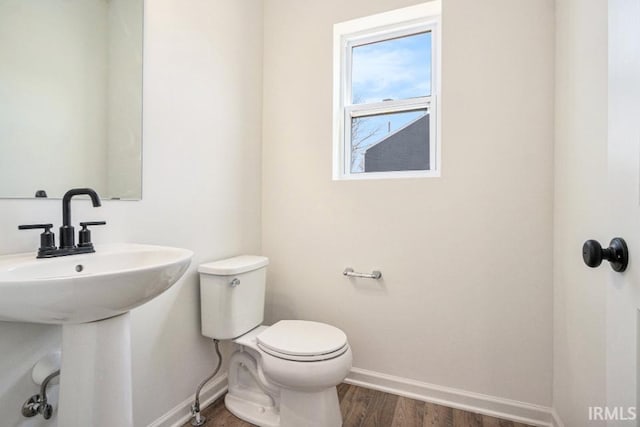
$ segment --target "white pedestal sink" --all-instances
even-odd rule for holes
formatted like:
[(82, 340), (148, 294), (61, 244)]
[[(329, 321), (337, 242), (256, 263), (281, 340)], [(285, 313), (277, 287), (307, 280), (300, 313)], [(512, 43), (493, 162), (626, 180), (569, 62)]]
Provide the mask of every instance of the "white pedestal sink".
[(131, 244), (96, 245), (96, 253), (37, 260), (34, 253), (0, 256), (0, 320), (7, 321), (58, 324), (62, 324), (62, 361), (60, 383), (60, 399), (58, 411), (58, 425), (62, 427), (76, 427), (89, 425), (97, 427), (132, 427), (131, 377), (130, 310), (152, 299), (173, 285), (184, 273), (190, 264), (193, 253), (189, 250), (167, 247)]

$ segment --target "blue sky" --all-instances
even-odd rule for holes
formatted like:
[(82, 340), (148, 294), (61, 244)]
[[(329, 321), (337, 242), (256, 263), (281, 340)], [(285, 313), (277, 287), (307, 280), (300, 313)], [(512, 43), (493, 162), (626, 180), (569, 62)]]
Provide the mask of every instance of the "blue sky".
[[(352, 53), (352, 95), (354, 104), (380, 102), (386, 99), (406, 99), (431, 95), (431, 32), (414, 35), (355, 47)], [(378, 142), (390, 134), (404, 127), (426, 113), (424, 110), (410, 112), (363, 117), (355, 120), (357, 131), (352, 137), (352, 158), (351, 173), (364, 172), (363, 154), (366, 148)]]
[(352, 53), (352, 83), (353, 103), (359, 103), (378, 102), (387, 99), (403, 99), (430, 95), (431, 89), (431, 32), (414, 35), (355, 47)]

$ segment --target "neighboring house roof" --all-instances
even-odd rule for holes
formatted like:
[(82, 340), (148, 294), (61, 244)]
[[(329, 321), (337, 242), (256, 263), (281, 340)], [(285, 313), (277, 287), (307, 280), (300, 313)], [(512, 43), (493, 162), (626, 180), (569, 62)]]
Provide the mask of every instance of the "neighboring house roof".
[(399, 171), (406, 170), (429, 170), (429, 114), (426, 114), (403, 127), (374, 144), (365, 150), (364, 159), (364, 168), (365, 172)]

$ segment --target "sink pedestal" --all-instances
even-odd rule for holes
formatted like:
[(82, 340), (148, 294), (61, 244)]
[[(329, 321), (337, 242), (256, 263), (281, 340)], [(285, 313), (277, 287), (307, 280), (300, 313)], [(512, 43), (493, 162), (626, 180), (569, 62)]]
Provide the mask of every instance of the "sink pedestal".
[(96, 322), (77, 324), (62, 324), (62, 355), (58, 417), (58, 426), (69, 427), (91, 426), (96, 427), (133, 427), (132, 402), (130, 314), (128, 313)]

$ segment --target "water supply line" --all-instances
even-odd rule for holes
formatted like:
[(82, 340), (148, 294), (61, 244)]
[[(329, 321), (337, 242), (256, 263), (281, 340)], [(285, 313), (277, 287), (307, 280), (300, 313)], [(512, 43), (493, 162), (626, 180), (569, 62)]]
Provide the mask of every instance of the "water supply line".
[(192, 416), (191, 425), (195, 427), (201, 426), (206, 423), (206, 418), (200, 414), (200, 395), (201, 391), (205, 384), (215, 377), (220, 369), (222, 361), (222, 356), (219, 349), (219, 340), (214, 339), (215, 352), (216, 352), (218, 359), (216, 367), (212, 374), (202, 381), (198, 386), (196, 390), (194, 403), (191, 407), (191, 412)]
[(33, 417), (40, 413), (46, 420), (51, 418), (53, 414), (53, 409), (52, 405), (48, 403), (46, 392), (48, 385), (56, 376), (60, 375), (60, 370), (56, 370), (56, 371), (47, 376), (43, 381), (40, 388), (40, 394), (33, 395), (23, 404), (21, 413), (25, 417)]

